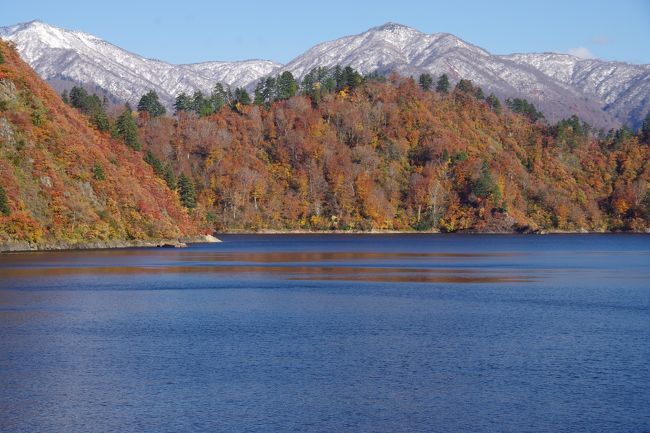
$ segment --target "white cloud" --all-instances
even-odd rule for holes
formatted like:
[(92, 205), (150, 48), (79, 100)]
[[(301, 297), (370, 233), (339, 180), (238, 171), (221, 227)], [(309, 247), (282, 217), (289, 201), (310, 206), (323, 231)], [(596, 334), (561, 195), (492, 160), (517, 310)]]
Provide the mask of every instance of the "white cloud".
[(567, 50), (567, 53), (574, 56), (578, 57), (582, 59), (588, 59), (597, 57), (587, 48), (583, 47), (577, 47), (575, 48), (571, 48)]
[(599, 45), (606, 45), (610, 43), (610, 41), (609, 37), (603, 35), (599, 35), (592, 38), (591, 42), (594, 44)]

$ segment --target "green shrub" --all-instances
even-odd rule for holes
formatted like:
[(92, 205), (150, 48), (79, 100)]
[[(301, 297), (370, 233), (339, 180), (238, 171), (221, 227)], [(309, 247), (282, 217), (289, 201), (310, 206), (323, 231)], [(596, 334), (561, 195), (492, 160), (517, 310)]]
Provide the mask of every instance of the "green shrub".
[(103, 168), (99, 163), (95, 163), (92, 170), (93, 178), (96, 180), (101, 181), (105, 180), (105, 174)]
[(5, 191), (3, 187), (1, 185), (0, 188), (0, 214), (5, 215), (5, 216), (9, 215), (11, 211), (10, 210), (7, 196)]

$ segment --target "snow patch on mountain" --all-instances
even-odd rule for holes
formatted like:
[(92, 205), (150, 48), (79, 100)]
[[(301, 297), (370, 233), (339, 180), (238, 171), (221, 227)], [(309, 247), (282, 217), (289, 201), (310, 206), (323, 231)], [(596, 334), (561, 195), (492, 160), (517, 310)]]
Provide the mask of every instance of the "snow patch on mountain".
[(538, 54), (514, 54), (503, 57), (511, 60), (521, 65), (529, 65), (546, 75), (571, 87), (586, 95), (594, 96), (603, 101), (603, 109), (614, 116), (621, 122), (639, 126), (650, 109), (650, 65), (635, 65), (621, 62), (605, 61), (594, 59), (582, 59), (568, 54), (546, 53)]
[(210, 62), (185, 65), (175, 65), (158, 60), (148, 59), (120, 48), (90, 34), (62, 29), (37, 21), (7, 27), (0, 28), (0, 37), (14, 41), (22, 58), (28, 63), (46, 80), (67, 80), (100, 88), (119, 100), (137, 103), (141, 95), (152, 89), (158, 93), (163, 101), (170, 105), (178, 93), (198, 90), (209, 92), (218, 81), (233, 87), (243, 87), (281, 67), (278, 63), (266, 60), (252, 60), (232, 62)]
[(611, 127), (617, 124), (615, 119), (602, 110), (606, 103), (597, 95), (585, 96), (582, 91), (573, 87), (570, 83), (559, 80), (530, 65), (502, 56), (492, 55), (485, 50), (446, 33), (425, 34), (415, 29), (395, 23), (388, 23), (357, 35), (349, 36), (316, 45), (280, 69), (290, 71), (300, 78), (316, 66), (349, 65), (363, 73), (394, 71), (404, 75), (416, 76), (425, 72), (437, 76), (445, 73), (454, 81), (468, 78), (488, 92), (503, 98), (514, 97), (526, 97), (541, 109), (552, 122), (577, 113), (587, 121), (603, 127)]
[(73, 82), (104, 90), (118, 100), (136, 103), (141, 95), (153, 88), (169, 107), (178, 93), (198, 90), (209, 92), (218, 81), (232, 87), (252, 88), (259, 79), (288, 69), (299, 79), (315, 67), (351, 66), (363, 73), (379, 72), (384, 73), (394, 72), (415, 77), (425, 71), (435, 76), (447, 73), (453, 82), (465, 78), (502, 98), (523, 97), (529, 99), (553, 121), (576, 114), (594, 125), (605, 128), (616, 127), (624, 122), (637, 127), (650, 109), (650, 65), (635, 65), (591, 59), (583, 59), (567, 54), (543, 53), (496, 55), (447, 33), (426, 34), (410, 27), (395, 23), (387, 23), (358, 34), (318, 44), (285, 65), (268, 60), (251, 60), (232, 62), (211, 62), (177, 65), (146, 58), (122, 49), (90, 34), (62, 29), (37, 21), (0, 28), (0, 37), (14, 41), (21, 56), (44, 78), (52, 83)]

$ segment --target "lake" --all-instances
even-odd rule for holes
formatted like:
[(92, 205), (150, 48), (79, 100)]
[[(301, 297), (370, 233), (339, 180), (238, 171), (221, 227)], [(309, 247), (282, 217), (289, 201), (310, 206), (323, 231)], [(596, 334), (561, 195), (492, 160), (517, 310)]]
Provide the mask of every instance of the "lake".
[(0, 430), (36, 432), (174, 431), (489, 432), (650, 432), (650, 235), (412, 235), (223, 235), (224, 243), (193, 245), (186, 249), (136, 249), (0, 254)]

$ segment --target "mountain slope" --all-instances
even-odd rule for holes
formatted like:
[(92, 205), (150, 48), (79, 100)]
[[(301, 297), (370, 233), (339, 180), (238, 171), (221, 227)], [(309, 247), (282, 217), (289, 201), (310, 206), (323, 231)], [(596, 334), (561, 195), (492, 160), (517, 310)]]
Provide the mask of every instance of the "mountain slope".
[(515, 54), (503, 57), (519, 64), (531, 66), (548, 76), (581, 91), (585, 94), (598, 96), (604, 103), (604, 110), (612, 115), (619, 121), (623, 123), (627, 122), (634, 126), (639, 126), (650, 109), (650, 65), (635, 65), (619, 62), (606, 62), (595, 59), (582, 59), (566, 54), (544, 53), (542, 54)]
[[(447, 94), (425, 91), (408, 78), (393, 76), (386, 80), (369, 80), (340, 91), (324, 89), (317, 101), (305, 96), (296, 96), (264, 106), (248, 105), (234, 109), (224, 108), (210, 116), (200, 117), (183, 112), (176, 117), (165, 116), (141, 123), (142, 146), (181, 171), (194, 174), (204, 207), (217, 230), (296, 230), (369, 230), (373, 229), (458, 231), (619, 230), (650, 231), (650, 140), (625, 133), (612, 134), (599, 141), (576, 118), (553, 127), (507, 110), (494, 109), (471, 89), (455, 89)], [(169, 147), (169, 137), (175, 137), (174, 148)]]
[(570, 55), (546, 53), (532, 54), (494, 55), (447, 33), (426, 34), (409, 27), (393, 23), (372, 28), (365, 32), (316, 45), (284, 66), (273, 61), (253, 60), (238, 62), (209, 62), (186, 65), (175, 65), (143, 58), (86, 33), (70, 31), (34, 21), (0, 29), (0, 37), (14, 41), (22, 57), (43, 77), (59, 90), (74, 82), (101, 89), (118, 100), (136, 103), (141, 95), (150, 89), (156, 90), (168, 108), (180, 92), (209, 91), (217, 81), (236, 87), (251, 87), (262, 77), (287, 69), (300, 78), (316, 66), (350, 65), (364, 73), (393, 71), (405, 75), (416, 76), (425, 71), (436, 76), (446, 72), (454, 82), (462, 78), (471, 80), (488, 92), (492, 92), (502, 98), (522, 97), (531, 100), (552, 122), (576, 114), (593, 125), (607, 129), (626, 123), (636, 128), (650, 110), (650, 65), (636, 65), (592, 59), (584, 60)]
[(462, 78), (471, 80), (488, 92), (492, 92), (501, 97), (524, 97), (534, 102), (552, 122), (576, 113), (589, 122), (607, 128), (615, 126), (618, 122), (602, 109), (606, 104), (599, 96), (573, 87), (572, 83), (558, 80), (530, 65), (506, 57), (493, 55), (452, 35), (443, 33), (426, 34), (401, 24), (389, 23), (358, 34), (319, 44), (282, 67), (301, 77), (315, 66), (350, 65), (364, 73), (378, 71), (394, 71), (404, 75), (416, 76), (421, 73), (427, 72), (437, 76), (446, 72), (455, 82)]
[(124, 144), (90, 128), (88, 119), (63, 103), (55, 92), (34, 73), (6, 43), (0, 41), (0, 49), (5, 60), (0, 66), (0, 185), (5, 193), (7, 207), (6, 212), (0, 214), (0, 245), (26, 248), (80, 245), (115, 245), (125, 241), (170, 239), (198, 233), (197, 226), (180, 205), (177, 197), (143, 160), (141, 154), (127, 148)]
[(197, 90), (210, 91), (217, 81), (236, 87), (244, 86), (273, 71), (280, 64), (262, 60), (251, 60), (236, 62), (211, 62), (187, 65), (175, 65), (157, 60), (147, 59), (129, 52), (87, 33), (65, 30), (36, 21), (8, 27), (0, 28), (0, 37), (14, 42), (22, 58), (30, 64), (43, 79), (51, 81), (66, 80), (100, 88), (116, 99), (136, 104), (141, 95), (152, 89), (156, 91), (164, 102), (170, 105), (177, 94)]

